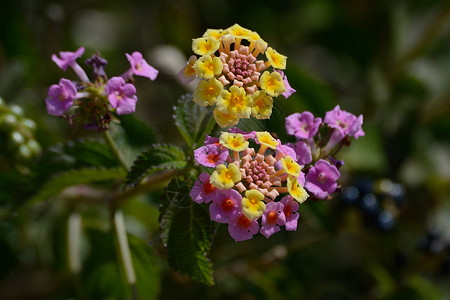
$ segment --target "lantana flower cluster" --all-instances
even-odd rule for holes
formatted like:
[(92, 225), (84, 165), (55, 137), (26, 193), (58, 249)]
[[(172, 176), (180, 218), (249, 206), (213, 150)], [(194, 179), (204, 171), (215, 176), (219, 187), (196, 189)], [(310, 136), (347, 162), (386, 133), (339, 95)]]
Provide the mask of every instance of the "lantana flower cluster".
[[(232, 128), (227, 132), (222, 132), (220, 138), (206, 137), (205, 145), (195, 150), (194, 155), (196, 162), (206, 167), (216, 168), (211, 175), (207, 173), (200, 174), (191, 191), (190, 195), (196, 203), (210, 203), (209, 209), (212, 220), (221, 223), (227, 223), (230, 235), (237, 241), (250, 239), (259, 232), (267, 238), (279, 231), (281, 226), (290, 231), (296, 230), (297, 226), (299, 204), (304, 202), (308, 198), (308, 194), (303, 187), (305, 176), (299, 164), (294, 160), (295, 154), (293, 149), (283, 144), (267, 132), (244, 132), (236, 128)], [(250, 144), (256, 144), (255, 148)]]
[(186, 66), (179, 72), (179, 76), (183, 83), (188, 84), (196, 78), (200, 79), (195, 89), (193, 99), (198, 104), (204, 106), (215, 106), (213, 113), (216, 122), (222, 127), (230, 127), (236, 125), (240, 118), (250, 118), (251, 115), (258, 119), (267, 119), (271, 116), (273, 105), (273, 98), (282, 95), (287, 98), (296, 91), (289, 84), (282, 70), (286, 68), (287, 57), (279, 53), (271, 47), (255, 32), (236, 24), (226, 29), (208, 29), (202, 37), (193, 39), (192, 46), (193, 52), (200, 56), (192, 55), (189, 59)]
[(77, 63), (77, 59), (81, 57), (84, 53), (85, 49), (82, 47), (74, 52), (59, 52), (59, 56), (52, 54), (52, 60), (56, 63), (58, 67), (65, 71), (70, 67), (75, 72), (80, 81), (73, 81), (65, 78), (61, 78), (58, 84), (50, 86), (46, 100), (46, 105), (48, 113), (52, 115), (65, 117), (72, 125), (73, 119), (80, 119), (87, 129), (94, 129), (100, 131), (107, 130), (114, 116), (113, 112), (119, 115), (132, 113), (135, 111), (137, 99), (136, 93), (136, 89), (133, 83), (133, 75), (146, 77), (154, 81), (158, 75), (158, 71), (147, 63), (140, 52), (135, 52), (126, 55), (130, 65), (130, 69), (125, 72), (120, 76), (108, 77), (105, 71), (105, 67), (108, 62), (98, 53), (93, 55), (85, 61), (86, 65), (92, 66), (93, 69), (91, 79), (86, 73), (84, 69)]
[[(214, 169), (211, 174), (202, 172), (189, 194), (196, 203), (208, 203), (211, 219), (219, 223), (227, 223), (230, 235), (237, 241), (249, 240), (259, 232), (268, 238), (283, 227), (288, 231), (296, 231), (299, 217), (298, 208), (310, 195), (315, 199), (329, 199), (336, 190), (340, 174), (339, 170), (343, 162), (333, 158), (343, 144), (348, 144), (351, 138), (358, 138), (364, 135), (362, 128), (362, 116), (357, 117), (341, 109), (338, 105), (334, 110), (327, 112), (323, 122), (321, 118), (315, 118), (311, 112), (293, 114), (286, 118), (287, 133), (296, 137), (297, 142), (284, 144), (267, 132), (247, 132), (234, 128), (221, 133), (220, 138), (206, 137), (204, 145), (194, 151), (195, 161), (200, 165)], [(322, 135), (318, 130), (322, 128), (330, 134)]]

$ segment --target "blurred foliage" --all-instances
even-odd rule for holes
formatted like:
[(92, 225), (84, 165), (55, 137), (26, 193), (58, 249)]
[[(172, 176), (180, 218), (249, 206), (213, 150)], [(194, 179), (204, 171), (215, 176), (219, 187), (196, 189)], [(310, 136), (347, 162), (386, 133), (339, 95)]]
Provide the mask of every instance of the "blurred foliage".
[[(47, 115), (44, 103), (47, 88), (58, 81), (61, 73), (50, 59), (51, 53), (86, 46), (90, 52), (98, 50), (108, 58), (107, 70), (117, 73), (129, 66), (124, 54), (138, 49), (161, 72), (155, 82), (136, 79), (138, 100), (136, 116), (122, 116), (120, 125), (113, 128), (112, 133), (129, 161), (134, 161), (140, 152), (157, 142), (175, 144), (182, 158), (198, 141), (208, 121), (207, 111), (184, 107), (204, 119), (204, 124), (190, 132), (192, 119), (177, 119), (187, 125), (184, 132), (179, 132), (171, 117), (178, 98), (191, 90), (180, 83), (176, 76), (190, 54), (192, 38), (200, 36), (208, 28), (226, 28), (236, 23), (256, 31), (275, 48), (288, 57), (287, 76), (296, 93), (288, 99), (276, 98), (272, 120), (242, 120), (241, 129), (272, 131), (288, 141), (283, 119), (291, 113), (307, 110), (320, 117), (337, 104), (356, 115), (363, 114), (366, 136), (358, 140), (338, 158), (345, 160), (341, 178), (344, 194), (327, 202), (313, 202), (301, 206), (298, 232), (281, 232), (267, 240), (260, 236), (250, 241), (234, 243), (223, 225), (217, 226), (213, 246), (209, 232), (192, 231), (205, 237), (202, 245), (186, 241), (176, 232), (166, 232), (169, 243), (187, 243), (186, 253), (168, 253), (159, 237), (158, 213), (161, 191), (151, 191), (143, 196), (130, 197), (123, 205), (131, 252), (137, 277), (136, 292), (140, 299), (170, 299), (178, 297), (210, 299), (446, 299), (450, 297), (450, 71), (450, 5), (448, 1), (428, 0), (396, 1), (332, 0), (278, 1), (195, 0), (143, 1), (49, 1), (7, 0), (0, 3), (0, 95), (9, 107), (22, 107), (21, 117), (36, 122), (34, 138), (43, 150), (40, 155), (25, 162), (11, 152), (13, 148), (3, 137), (13, 135), (13, 128), (0, 127), (0, 277), (0, 299), (124, 299), (134, 297), (127, 285), (112, 232), (110, 211), (103, 204), (110, 201), (110, 191), (118, 191), (117, 178), (125, 179), (113, 154), (97, 133), (70, 126), (62, 119)], [(345, 205), (345, 187), (357, 187), (362, 195), (377, 187), (378, 179), (387, 179), (404, 187), (405, 200), (395, 211), (395, 226), (389, 229), (367, 225), (366, 207), (361, 204)], [(76, 209), (82, 217), (81, 253), (82, 271), (77, 276), (68, 270), (66, 234), (68, 215)], [(167, 206), (172, 206), (170, 222), (190, 216), (163, 195), (163, 216), (167, 217)], [(198, 270), (186, 270), (182, 264), (188, 251), (203, 254), (197, 257), (204, 263)], [(213, 268), (215, 285), (211, 287), (191, 280), (170, 268), (166, 260), (180, 271), (208, 283)], [(154, 152), (136, 161), (145, 174), (154, 165)], [(77, 186), (62, 190), (68, 171), (76, 173)], [(379, 192), (373, 192), (382, 205), (389, 206)], [(187, 206), (191, 213), (201, 214), (197, 207)], [(30, 202), (44, 194), (43, 201)], [(63, 77), (73, 78), (69, 69)], [(209, 265), (205, 251), (215, 266)], [(182, 141), (190, 138), (187, 148)]]

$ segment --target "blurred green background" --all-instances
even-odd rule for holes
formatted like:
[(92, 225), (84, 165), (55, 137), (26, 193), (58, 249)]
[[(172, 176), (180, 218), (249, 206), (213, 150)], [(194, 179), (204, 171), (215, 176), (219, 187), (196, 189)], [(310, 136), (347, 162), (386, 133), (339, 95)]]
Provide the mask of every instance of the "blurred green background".
[[(63, 78), (76, 79), (72, 71), (63, 72), (49, 59), (53, 53), (87, 47), (81, 62), (98, 50), (109, 61), (106, 70), (109, 77), (121, 74), (130, 66), (124, 54), (140, 51), (151, 65), (161, 71), (154, 83), (140, 77), (136, 81), (138, 100), (136, 116), (152, 129), (144, 138), (134, 137), (135, 149), (129, 149), (126, 155), (133, 156), (149, 142), (169, 142), (184, 146), (172, 119), (173, 108), (179, 97), (193, 89), (182, 85), (176, 75), (191, 54), (191, 40), (202, 35), (207, 28), (224, 29), (236, 23), (255, 31), (276, 50), (289, 58), (286, 73), (296, 93), (288, 99), (277, 98), (271, 121), (246, 120), (239, 125), (244, 129), (269, 130), (288, 141), (284, 126), (284, 118), (293, 113), (308, 110), (321, 117), (337, 105), (356, 115), (363, 114), (366, 135), (341, 152), (339, 158), (345, 161), (340, 182), (344, 193), (330, 201), (307, 202), (301, 206), (298, 232), (280, 232), (267, 240), (262, 236), (236, 244), (229, 236), (225, 226), (219, 226), (210, 256), (215, 266), (215, 286), (206, 287), (170, 270), (165, 261), (165, 251), (158, 239), (158, 199), (161, 193), (155, 192), (125, 204), (124, 211), (130, 232), (144, 239), (156, 252), (143, 259), (141, 283), (146, 291), (142, 299), (173, 299), (177, 297), (198, 299), (450, 299), (450, 2), (433, 0), (387, 1), (346, 0), (264, 1), (196, 1), (176, 0), (154, 1), (63, 1), (3, 0), (0, 5), (0, 95), (8, 105), (20, 105), (25, 117), (36, 121), (35, 139), (44, 150), (69, 140), (84, 138), (100, 138), (97, 133), (70, 126), (63, 120), (46, 114), (44, 101), (48, 87)], [(121, 287), (116, 285), (118, 267), (107, 258), (115, 256), (113, 243), (108, 235), (100, 235), (95, 231), (108, 225), (106, 212), (97, 207), (83, 208), (85, 238), (83, 252), (84, 270), (80, 278), (71, 278), (67, 270), (64, 228), (69, 209), (62, 201), (53, 201), (40, 206), (24, 216), (19, 213), (22, 206), (47, 178), (37, 179), (31, 183), (2, 160), (0, 182), (3, 197), (0, 201), (0, 299), (119, 299)], [(0, 151), (4, 156), (11, 151), (3, 138)], [(377, 216), (366, 205), (371, 198), (377, 205)], [(379, 218), (385, 210), (391, 219)]]

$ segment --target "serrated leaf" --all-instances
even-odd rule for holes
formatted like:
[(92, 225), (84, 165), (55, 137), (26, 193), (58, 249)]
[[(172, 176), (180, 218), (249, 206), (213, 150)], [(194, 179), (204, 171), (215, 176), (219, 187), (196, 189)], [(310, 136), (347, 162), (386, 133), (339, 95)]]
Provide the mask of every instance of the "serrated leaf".
[(63, 144), (58, 144), (47, 149), (43, 154), (41, 158), (33, 170), (32, 176), (37, 179), (42, 178), (47, 179), (50, 175), (71, 169), (86, 167), (114, 167), (120, 165), (115, 156), (112, 152), (108, 145), (101, 141), (85, 139), (81, 139), (73, 141), (69, 141)]
[(209, 134), (212, 130), (216, 122), (209, 122), (213, 117), (210, 109), (197, 104), (192, 101), (193, 95), (191, 94), (186, 94), (179, 99), (177, 104), (174, 108), (174, 121), (180, 133), (190, 148), (196, 144), (199, 139), (203, 138), (205, 134)]
[(130, 145), (138, 147), (145, 146), (152, 144), (156, 142), (156, 136), (153, 130), (144, 122), (136, 117), (132, 114), (128, 114), (126, 115), (122, 115), (118, 116), (120, 121), (120, 125), (123, 129), (125, 133), (125, 137)]
[(127, 179), (127, 184), (133, 185), (138, 183), (144, 176), (164, 170), (175, 169), (183, 169), (186, 165), (186, 158), (184, 152), (177, 146), (169, 144), (154, 144), (140, 154), (135, 161), (128, 174)]
[(213, 274), (213, 269), (211, 261), (207, 258), (215, 232), (216, 226), (210, 219), (209, 213), (206, 207), (195, 204), (189, 196), (190, 186), (187, 182), (180, 182), (178, 178), (174, 178), (165, 191), (162, 197), (160, 224), (161, 239), (168, 250), (168, 261), (171, 267), (179, 272), (205, 284), (210, 285), (214, 285)]
[(94, 182), (99, 182), (106, 181), (123, 178), (125, 177), (126, 173), (120, 166), (115, 168), (103, 168), (99, 169), (89, 168), (83, 168), (75, 170), (71, 170), (64, 173), (58, 175), (49, 180), (42, 188), (36, 196), (32, 198), (31, 203), (34, 203), (46, 199), (50, 198), (57, 195), (63, 190), (68, 187), (83, 184)]

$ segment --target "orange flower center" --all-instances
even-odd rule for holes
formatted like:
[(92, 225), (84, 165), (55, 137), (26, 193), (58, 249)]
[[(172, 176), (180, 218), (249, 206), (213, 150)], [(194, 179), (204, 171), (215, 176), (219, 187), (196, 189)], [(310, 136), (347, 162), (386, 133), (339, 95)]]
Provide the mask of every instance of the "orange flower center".
[(217, 163), (218, 160), (220, 156), (219, 154), (210, 154), (207, 156), (207, 160), (209, 163), (213, 163), (213, 164)]
[(243, 215), (241, 215), (237, 221), (238, 225), (241, 227), (242, 227), (246, 228), (250, 226), (251, 222), (252, 221)]
[(221, 208), (225, 211), (230, 211), (234, 206), (234, 202), (230, 199), (224, 199), (226, 200), (222, 201)]
[(205, 194), (209, 194), (213, 192), (215, 189), (215, 188), (211, 183), (207, 182), (203, 184), (203, 190)]
[(267, 222), (270, 223), (275, 223), (277, 219), (278, 215), (277, 212), (273, 211), (271, 211), (267, 216)]

